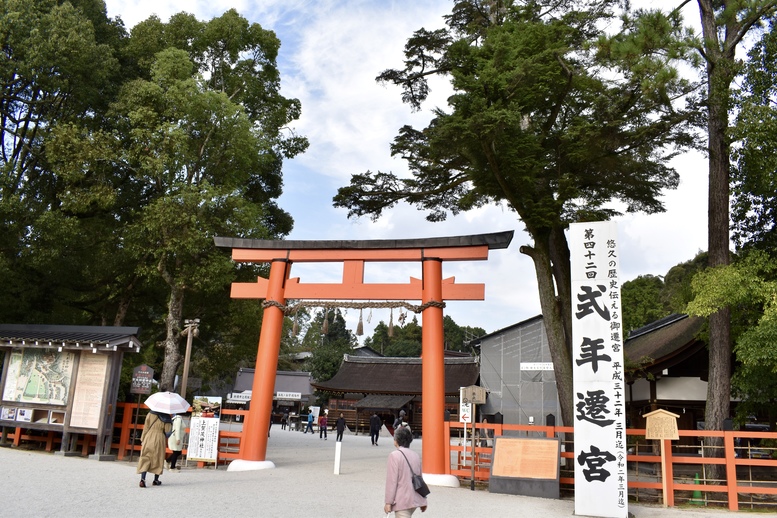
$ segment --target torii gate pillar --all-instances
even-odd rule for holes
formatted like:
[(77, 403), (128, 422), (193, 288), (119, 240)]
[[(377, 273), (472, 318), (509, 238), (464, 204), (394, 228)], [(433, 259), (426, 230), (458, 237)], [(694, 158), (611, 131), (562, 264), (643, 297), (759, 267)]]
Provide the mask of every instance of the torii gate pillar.
[[(423, 435), (422, 456), (424, 473), (439, 474), (446, 474), (444, 420), (445, 383), (444, 376), (444, 345), (443, 312), (441, 307), (429, 306), (422, 312), (422, 396), (423, 402), (422, 423)], [(423, 303), (442, 300), (442, 261), (438, 259), (424, 259), (423, 264)]]
[[(271, 414), (284, 314), (278, 306), (271, 305), (264, 308), (254, 376), (252, 386), (252, 398), (248, 418), (244, 421), (243, 438), (245, 444), (241, 444), (241, 455), (245, 458), (234, 467), (230, 466), (232, 471), (274, 468), (274, 463), (266, 460), (267, 439), (269, 434)], [(285, 306), (284, 286), (289, 274), (288, 262), (284, 260), (274, 260), (271, 264), (267, 293), (267, 300), (273, 300)]]
[[(492, 234), (424, 239), (360, 241), (274, 241), (215, 237), (217, 247), (232, 248), (233, 260), (247, 262), (271, 262), (269, 279), (258, 278), (256, 283), (232, 283), (232, 298), (265, 299), (249, 415), (245, 419), (239, 459), (229, 465), (228, 470), (237, 471), (275, 468), (274, 464), (266, 459), (267, 442), (284, 314), (282, 308), (288, 299), (355, 300), (422, 300), (422, 380), (423, 472), (428, 485), (459, 486), (458, 479), (449, 473), (449, 459), (445, 459), (446, 441), (444, 423), (445, 382), (444, 361), (443, 300), (484, 300), (484, 284), (456, 284), (453, 278), (442, 280), (442, 264), (443, 260), (487, 260), (489, 249), (506, 248), (512, 239), (513, 231)], [(364, 284), (364, 263), (368, 262), (417, 261), (422, 263), (422, 280), (411, 278), (407, 284)], [(299, 283), (299, 279), (288, 276), (293, 262), (343, 262), (343, 278), (340, 284)]]

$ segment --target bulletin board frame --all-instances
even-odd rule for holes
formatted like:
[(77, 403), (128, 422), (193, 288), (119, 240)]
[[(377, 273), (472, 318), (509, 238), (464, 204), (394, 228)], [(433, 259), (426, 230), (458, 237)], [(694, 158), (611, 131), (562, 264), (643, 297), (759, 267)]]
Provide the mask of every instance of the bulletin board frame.
[(531, 438), (498, 436), (495, 439), (488, 490), (493, 493), (499, 493), (558, 499), (560, 495), (560, 440), (556, 438)]

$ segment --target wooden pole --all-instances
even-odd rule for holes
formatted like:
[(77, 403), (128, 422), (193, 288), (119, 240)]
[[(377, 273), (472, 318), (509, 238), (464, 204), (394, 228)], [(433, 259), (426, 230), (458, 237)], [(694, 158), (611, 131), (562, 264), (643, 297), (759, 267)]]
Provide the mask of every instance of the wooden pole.
[(137, 394), (136, 406), (134, 410), (133, 429), (130, 453), (130, 457), (129, 461), (132, 462), (134, 454), (134, 448), (136, 436), (137, 426), (137, 420), (139, 411), (140, 401), (140, 394)]
[(668, 507), (667, 499), (668, 489), (668, 485), (666, 464), (665, 439), (660, 439), (661, 451), (661, 470), (663, 498), (663, 507)]
[(476, 418), (475, 420), (476, 412), (476, 404), (473, 402), (471, 406), (472, 409), (471, 416), (472, 431), (471, 436), (472, 441), (471, 452), (471, 490), (474, 491), (475, 487), (475, 450), (476, 444), (475, 435)]

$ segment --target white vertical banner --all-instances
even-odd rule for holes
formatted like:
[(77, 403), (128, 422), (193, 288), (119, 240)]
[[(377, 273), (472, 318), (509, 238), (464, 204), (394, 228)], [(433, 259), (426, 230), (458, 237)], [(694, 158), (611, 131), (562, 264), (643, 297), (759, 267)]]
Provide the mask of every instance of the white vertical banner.
[(569, 235), (571, 270), (574, 399), (575, 417), (574, 421), (575, 515), (627, 518), (628, 512), (625, 410), (625, 388), (617, 229), (615, 222), (571, 223)]

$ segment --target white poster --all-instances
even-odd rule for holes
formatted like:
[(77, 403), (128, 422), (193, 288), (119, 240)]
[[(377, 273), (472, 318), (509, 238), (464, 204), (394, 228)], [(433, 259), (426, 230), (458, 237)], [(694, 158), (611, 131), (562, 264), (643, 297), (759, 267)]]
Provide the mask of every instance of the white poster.
[(84, 428), (95, 429), (99, 427), (101, 409), (106, 380), (108, 363), (108, 356), (104, 354), (95, 354), (84, 351), (81, 355), (77, 375), (72, 408), (70, 416), (70, 426)]
[(189, 441), (187, 453), (187, 460), (195, 461), (216, 462), (218, 453), (219, 427), (219, 418), (214, 418), (192, 417), (190, 421), (190, 426)]
[(569, 240), (571, 264), (574, 399), (575, 415), (574, 423), (575, 443), (575, 515), (623, 518), (628, 517), (628, 503), (626, 469), (625, 389), (619, 270), (619, 258), (617, 244), (617, 228), (614, 221), (570, 224)]

